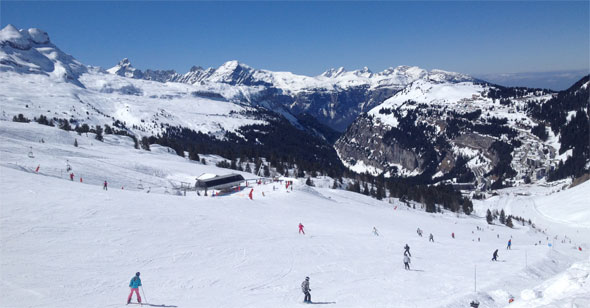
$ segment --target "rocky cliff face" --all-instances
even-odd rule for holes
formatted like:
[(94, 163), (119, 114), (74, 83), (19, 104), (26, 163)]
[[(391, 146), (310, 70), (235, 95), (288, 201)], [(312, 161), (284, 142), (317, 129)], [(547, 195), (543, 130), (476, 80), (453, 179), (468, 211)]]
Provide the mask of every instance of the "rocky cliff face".
[(361, 115), (347, 130), (343, 136), (336, 141), (335, 147), (341, 160), (354, 171), (361, 172), (368, 172), (374, 174), (386, 173), (389, 176), (395, 174), (406, 175), (419, 173), (424, 163), (422, 159), (415, 153), (405, 148), (395, 141), (389, 142), (384, 142), (383, 137), (388, 131), (388, 127), (366, 115)]

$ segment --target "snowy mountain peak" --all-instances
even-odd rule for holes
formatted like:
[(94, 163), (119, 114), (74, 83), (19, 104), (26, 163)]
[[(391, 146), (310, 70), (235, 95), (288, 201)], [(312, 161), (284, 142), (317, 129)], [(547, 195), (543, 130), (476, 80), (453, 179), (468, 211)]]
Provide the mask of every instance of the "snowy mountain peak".
[(334, 78), (338, 77), (347, 71), (345, 69), (344, 67), (340, 67), (338, 68), (333, 68), (329, 69), (320, 75), (321, 76), (329, 78)]
[(32, 28), (28, 29), (28, 34), (29, 34), (32, 41), (37, 44), (48, 44), (50, 41), (48, 34), (44, 31), (40, 29), (36, 28)]
[(27, 30), (19, 30), (15, 27), (10, 24), (3, 28), (0, 32), (0, 44), (3, 45), (7, 44), (14, 48), (22, 50), (26, 50), (31, 49), (33, 42)]
[(213, 72), (208, 79), (208, 81), (213, 82), (217, 82), (229, 84), (234, 85), (255, 85), (260, 84), (265, 82), (253, 79), (253, 74), (257, 71), (246, 64), (241, 63), (236, 60), (226, 62)]
[(5, 71), (11, 71), (22, 73), (42, 74), (54, 77), (59, 80), (74, 83), (81, 86), (77, 79), (80, 74), (88, 70), (86, 67), (69, 55), (64, 53), (54, 45), (50, 43), (49, 36), (45, 31), (35, 28), (18, 30), (13, 25), (9, 24), (0, 31), (0, 72)]
[(115, 66), (106, 70), (111, 74), (133, 78), (142, 78), (143, 74), (141, 71), (133, 67), (129, 59), (128, 58), (124, 58)]
[(454, 72), (450, 72), (442, 70), (436, 69), (432, 69), (428, 76), (428, 79), (435, 82), (459, 82), (472, 81), (476, 81), (476, 79), (470, 76), (463, 74)]
[(192, 66), (189, 71), (189, 72), (202, 71), (204, 70), (204, 68), (200, 66)]
[(23, 29), (19, 30), (15, 27), (10, 24), (3, 28), (0, 32), (0, 45), (8, 44), (14, 48), (22, 50), (26, 50), (30, 49), (33, 45), (38, 44), (45, 44), (49, 43), (49, 37), (45, 31), (36, 28), (32, 28), (27, 30)]

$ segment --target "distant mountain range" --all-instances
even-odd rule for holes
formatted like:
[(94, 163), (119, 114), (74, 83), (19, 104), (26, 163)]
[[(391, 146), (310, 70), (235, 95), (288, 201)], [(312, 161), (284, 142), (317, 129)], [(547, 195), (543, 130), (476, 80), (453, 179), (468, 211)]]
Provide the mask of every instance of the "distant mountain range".
[(47, 33), (38, 29), (19, 30), (9, 24), (0, 33), (0, 99), (3, 121), (19, 114), (29, 118), (45, 117), (76, 126), (86, 125), (106, 125), (125, 130), (127, 134), (148, 138), (147, 142), (166, 143), (182, 154), (185, 150), (219, 154), (231, 158), (264, 156), (279, 165), (296, 163), (306, 171), (342, 175), (346, 167), (356, 172), (389, 177), (411, 177), (420, 183), (463, 182), (485, 190), (515, 183), (577, 175), (590, 169), (588, 138), (575, 138), (574, 134), (588, 133), (588, 78), (583, 79), (566, 91), (557, 92), (541, 89), (502, 87), (464, 74), (402, 66), (375, 73), (366, 68), (359, 70), (331, 69), (314, 77), (255, 69), (237, 61), (229, 61), (217, 68), (194, 67), (184, 75), (171, 70), (137, 70), (127, 58), (108, 70), (84, 65), (52, 44)]
[(162, 82), (180, 82), (195, 85), (214, 85), (219, 84), (239, 86), (250, 94), (247, 98), (279, 104), (295, 114), (308, 113), (334, 129), (342, 131), (362, 112), (366, 111), (412, 82), (421, 79), (458, 82), (476, 80), (467, 75), (439, 70), (427, 71), (417, 67), (401, 66), (388, 69), (378, 73), (373, 73), (366, 67), (360, 70), (347, 71), (342, 68), (328, 70), (320, 75), (314, 77), (299, 75), (288, 72), (276, 72), (255, 69), (237, 61), (229, 61), (217, 68), (203, 68), (195, 66), (186, 74), (179, 74), (172, 70), (148, 70), (144, 72), (133, 67), (128, 59), (124, 59), (114, 67), (107, 70), (109, 73), (131, 78), (151, 80)]

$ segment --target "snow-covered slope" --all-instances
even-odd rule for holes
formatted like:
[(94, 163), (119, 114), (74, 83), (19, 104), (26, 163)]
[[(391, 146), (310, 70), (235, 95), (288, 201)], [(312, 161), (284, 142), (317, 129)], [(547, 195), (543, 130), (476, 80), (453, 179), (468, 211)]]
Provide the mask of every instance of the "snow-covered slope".
[[(464, 307), (477, 297), (484, 307), (504, 307), (512, 295), (517, 301), (530, 300), (529, 290), (546, 279), (554, 279), (575, 262), (587, 261), (590, 242), (588, 227), (579, 226), (579, 234), (541, 232), (526, 226), (507, 227), (487, 224), (483, 218), (427, 213), (409, 208), (396, 199), (389, 203), (346, 191), (307, 187), (297, 180), (292, 191), (277, 183), (258, 185), (225, 197), (203, 197), (190, 192), (186, 197), (174, 195), (174, 183), (191, 180), (203, 173), (226, 174), (229, 170), (189, 161), (158, 147), (149, 152), (133, 149), (129, 137), (108, 135), (103, 143), (95, 141), (91, 133), (87, 136), (33, 123), (19, 123), (0, 121), (0, 251), (0, 307), (123, 307), (127, 297), (129, 280), (137, 270), (141, 272), (144, 300), (151, 304), (182, 307), (298, 307), (303, 299), (299, 285), (305, 276), (311, 276), (312, 300), (318, 303), (333, 303), (334, 307)], [(403, 246), (407, 243), (412, 249), (412, 271), (403, 270)], [(569, 235), (573, 243), (553, 242), (553, 248), (548, 248), (546, 237)], [(564, 293), (559, 303), (574, 303), (579, 292)], [(434, 235), (435, 243), (415, 234), (418, 227)], [(76, 181), (67, 180), (66, 161), (71, 165)], [(477, 295), (473, 293), (473, 266), (477, 266)], [(494, 249), (500, 249), (500, 262), (489, 262)], [(296, 233), (299, 221), (305, 225), (306, 236)], [(586, 185), (569, 192), (573, 195), (586, 193)], [(569, 225), (568, 217), (560, 217), (564, 222), (552, 222), (553, 226)], [(505, 250), (506, 241), (512, 238), (513, 250)], [(108, 192), (100, 186), (105, 179), (109, 182)], [(588, 276), (588, 267), (577, 267), (581, 272)], [(254, 199), (249, 201), (247, 193), (253, 188)], [(381, 236), (370, 234), (374, 225)], [(536, 221), (539, 231), (548, 226)], [(544, 197), (537, 195), (539, 205)]]
[(242, 106), (222, 99), (214, 99), (201, 96), (200, 89), (190, 85), (175, 83), (164, 83), (133, 79), (91, 71), (79, 77), (80, 82), (84, 85), (84, 89), (69, 83), (59, 82), (42, 75), (26, 75), (9, 72), (0, 73), (0, 102), (3, 120), (10, 120), (15, 115), (21, 114), (30, 119), (43, 115), (50, 119), (55, 118), (70, 120), (72, 126), (86, 124), (90, 126), (106, 124), (112, 126), (114, 122), (119, 121), (137, 135), (150, 136), (163, 132), (169, 126), (180, 126), (216, 136), (221, 137), (228, 131), (234, 131), (243, 125), (265, 123), (246, 113), (256, 110), (247, 106)]

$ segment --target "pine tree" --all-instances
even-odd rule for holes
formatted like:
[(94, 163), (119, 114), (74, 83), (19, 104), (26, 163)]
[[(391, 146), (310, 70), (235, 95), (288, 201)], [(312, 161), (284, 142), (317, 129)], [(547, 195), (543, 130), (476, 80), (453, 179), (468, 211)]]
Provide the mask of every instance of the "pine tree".
[(194, 149), (189, 152), (189, 160), (197, 161), (197, 163), (200, 159), (200, 158), (197, 152)]
[(376, 197), (378, 200), (382, 200), (385, 195), (384, 189), (382, 185), (380, 183), (377, 187)]
[(363, 190), (362, 194), (363, 192), (363, 194), (368, 196), (370, 193), (370, 191), (368, 187), (367, 183), (364, 183)]
[(336, 180), (334, 180), (332, 187), (332, 189), (337, 189), (338, 188), (338, 184)]
[(268, 165), (264, 165), (263, 169), (264, 175), (265, 177), (269, 177), (270, 176), (270, 172), (269, 167)]
[(76, 138), (75, 140), (74, 145), (76, 147), (78, 147), (78, 143)]
[(308, 177), (305, 183), (306, 185), (310, 186), (314, 186), (313, 181), (312, 182), (311, 177)]
[(245, 172), (251, 173), (252, 171), (250, 165), (250, 163), (246, 163), (245, 166), (246, 164), (245, 168)]
[(505, 224), (506, 222), (506, 218), (504, 210), (502, 209), (500, 213), (500, 217), (499, 220), (501, 224)]
[(487, 211), (486, 218), (488, 224), (492, 224), (493, 220), (493, 217), (491, 212), (489, 208)]
[(144, 136), (145, 137), (142, 137), (141, 141), (141, 145), (142, 149), (149, 151), (150, 151), (150, 144), (148, 138)]
[(509, 215), (506, 221), (506, 226), (510, 227), (508, 228), (513, 228), (512, 217), (510, 216)]
[(201, 158), (201, 162), (203, 165), (207, 165), (205, 158)]
[[(103, 128), (99, 125), (97, 125), (96, 128), (96, 134), (95, 138), (96, 140), (103, 141)], [(69, 127), (69, 124), (68, 125)]]
[(472, 200), (465, 199), (467, 200), (463, 200), (462, 208), (464, 212), (466, 215), (470, 215), (473, 210), (473, 205), (471, 201)]

